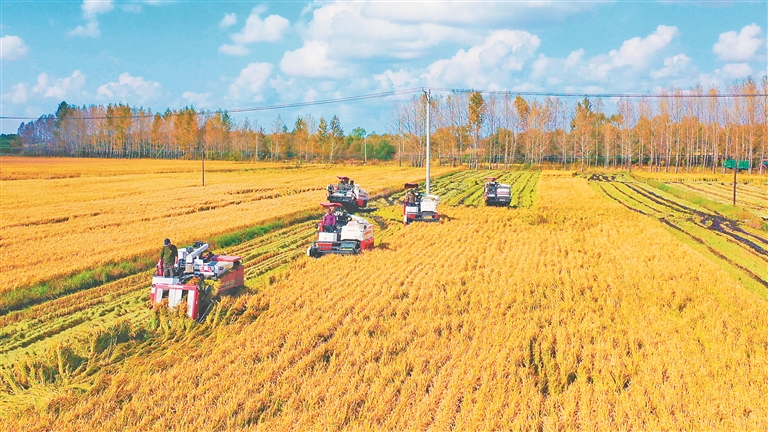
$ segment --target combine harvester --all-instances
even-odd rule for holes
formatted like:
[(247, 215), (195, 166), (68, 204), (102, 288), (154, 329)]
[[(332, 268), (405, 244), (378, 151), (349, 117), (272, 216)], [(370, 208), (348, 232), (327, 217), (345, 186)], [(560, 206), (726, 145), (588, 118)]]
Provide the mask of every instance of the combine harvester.
[(437, 210), (437, 206), (439, 202), (439, 196), (427, 194), (423, 195), (418, 192), (418, 183), (406, 183), (404, 187), (406, 191), (405, 198), (403, 204), (403, 221), (405, 226), (413, 222), (439, 222), (439, 214)]
[(404, 187), (406, 191), (406, 195), (403, 204), (403, 221), (405, 226), (412, 222), (439, 222), (439, 216), (437, 208), (439, 201), (439, 196), (430, 194), (430, 107), (431, 91), (425, 92), (426, 98), (426, 176), (425, 195), (418, 192), (418, 183), (406, 183)]
[(336, 224), (332, 227), (325, 227), (321, 225), (318, 231), (318, 239), (307, 249), (307, 255), (316, 258), (330, 254), (353, 255), (374, 248), (374, 226), (364, 218), (346, 213), (340, 203), (325, 202), (320, 204), (326, 209), (331, 209), (336, 217)]
[[(212, 287), (205, 283), (206, 279), (218, 282), (217, 295), (244, 285), (244, 268), (241, 264), (241, 256), (213, 255), (209, 250), (209, 244), (201, 242), (195, 242), (193, 246), (178, 250), (178, 264), (172, 277), (164, 277), (162, 271), (162, 262), (158, 262), (158, 274), (152, 278), (152, 285), (150, 293), (150, 302), (159, 304), (164, 298), (168, 298), (168, 307), (173, 308), (182, 303), (186, 296), (187, 310), (187, 315), (191, 318), (202, 322), (212, 303)], [(201, 309), (205, 309), (201, 315)]]
[(336, 176), (339, 180), (339, 184), (329, 184), (327, 188), (327, 198), (330, 203), (337, 203), (342, 205), (348, 211), (353, 212), (366, 207), (369, 199), (369, 195), (348, 177), (344, 176)]
[(489, 177), (485, 179), (485, 183), (483, 197), (486, 206), (508, 206), (511, 202), (511, 185), (498, 183), (495, 177)]

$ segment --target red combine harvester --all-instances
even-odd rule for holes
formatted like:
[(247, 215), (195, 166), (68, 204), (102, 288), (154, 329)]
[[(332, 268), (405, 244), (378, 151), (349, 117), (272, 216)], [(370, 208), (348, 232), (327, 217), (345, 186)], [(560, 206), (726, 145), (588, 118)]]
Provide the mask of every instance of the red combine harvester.
[(439, 222), (439, 214), (437, 210), (437, 206), (439, 202), (439, 197), (435, 195), (424, 195), (418, 192), (418, 183), (406, 183), (404, 187), (407, 192), (404, 199), (403, 216), (404, 225), (414, 222)]
[(374, 226), (364, 218), (346, 213), (341, 204), (325, 202), (320, 204), (326, 209), (331, 209), (336, 218), (336, 224), (330, 227), (326, 227), (318, 232), (318, 238), (307, 250), (307, 256), (318, 258), (324, 255), (333, 254), (354, 255), (366, 250), (374, 249)]
[(498, 183), (495, 177), (489, 177), (485, 179), (484, 191), (483, 195), (486, 206), (508, 206), (511, 202), (511, 185)]
[(341, 204), (347, 211), (355, 211), (361, 208), (365, 208), (369, 199), (369, 195), (348, 177), (344, 176), (336, 176), (339, 180), (339, 184), (329, 184), (327, 188), (327, 198), (329, 202)]
[(187, 305), (187, 314), (191, 319), (202, 320), (211, 304), (211, 286), (206, 284), (206, 279), (218, 282), (217, 294), (225, 292), (244, 285), (244, 269), (239, 256), (213, 255), (209, 250), (209, 244), (201, 242), (195, 242), (193, 246), (179, 250), (178, 262), (172, 277), (164, 277), (162, 271), (162, 263), (158, 261), (158, 270), (157, 275), (153, 276), (150, 297), (151, 303), (160, 303), (164, 298), (168, 298), (168, 305), (171, 309), (186, 301)]

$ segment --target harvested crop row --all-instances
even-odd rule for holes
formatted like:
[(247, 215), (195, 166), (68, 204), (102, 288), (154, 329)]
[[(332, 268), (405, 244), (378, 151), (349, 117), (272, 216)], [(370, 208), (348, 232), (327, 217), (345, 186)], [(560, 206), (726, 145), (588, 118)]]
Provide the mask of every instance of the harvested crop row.
[(726, 267), (746, 277), (745, 283), (751, 286), (763, 296), (768, 295), (768, 239), (741, 226), (735, 221), (729, 221), (720, 216), (675, 200), (658, 191), (651, 191), (641, 183), (601, 182), (597, 186), (608, 197), (639, 213), (656, 218), (691, 241), (700, 245), (710, 252), (713, 259)]

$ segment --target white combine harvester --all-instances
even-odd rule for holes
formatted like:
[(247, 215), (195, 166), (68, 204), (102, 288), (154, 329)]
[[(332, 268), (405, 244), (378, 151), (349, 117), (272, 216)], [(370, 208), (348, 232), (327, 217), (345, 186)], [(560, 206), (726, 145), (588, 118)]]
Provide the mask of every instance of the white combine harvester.
[(369, 195), (348, 177), (344, 176), (336, 176), (339, 180), (339, 184), (329, 184), (327, 188), (327, 198), (329, 202), (340, 204), (349, 211), (355, 211), (361, 208), (365, 208), (369, 199)]
[(484, 191), (483, 195), (486, 206), (508, 206), (511, 201), (511, 185), (498, 183), (495, 177), (487, 177), (485, 181)]
[(418, 193), (418, 183), (406, 183), (404, 187), (406, 191), (406, 193), (403, 203), (403, 221), (406, 226), (412, 222), (439, 222), (439, 214), (436, 207), (439, 203), (439, 196), (430, 194), (430, 137), (431, 125), (430, 121), (431, 91), (425, 91), (426, 101), (426, 154), (425, 163), (426, 171), (425, 194)]
[(418, 183), (406, 183), (404, 187), (406, 191), (405, 197), (403, 203), (403, 219), (404, 225), (414, 222), (439, 222), (439, 214), (437, 210), (437, 206), (439, 202), (439, 197), (435, 195), (423, 195), (418, 192)]
[(213, 255), (209, 250), (209, 244), (197, 241), (194, 245), (178, 251), (178, 261), (172, 277), (164, 277), (162, 271), (162, 263), (158, 262), (158, 274), (152, 278), (152, 285), (150, 293), (150, 299), (152, 303), (160, 303), (164, 298), (168, 298), (168, 307), (173, 308), (186, 301), (187, 305), (187, 315), (191, 318), (197, 320), (204, 318), (205, 310), (201, 317), (201, 309), (208, 306), (204, 302), (211, 293), (211, 287), (203, 282), (209, 280), (218, 281), (217, 293), (222, 293), (244, 285), (244, 268), (241, 264), (241, 256)]
[(336, 225), (332, 227), (322, 227), (318, 232), (318, 238), (306, 251), (308, 256), (317, 258), (329, 254), (353, 255), (374, 248), (374, 226), (362, 217), (351, 215), (343, 211), (341, 203), (320, 203), (325, 208), (331, 208), (336, 218)]

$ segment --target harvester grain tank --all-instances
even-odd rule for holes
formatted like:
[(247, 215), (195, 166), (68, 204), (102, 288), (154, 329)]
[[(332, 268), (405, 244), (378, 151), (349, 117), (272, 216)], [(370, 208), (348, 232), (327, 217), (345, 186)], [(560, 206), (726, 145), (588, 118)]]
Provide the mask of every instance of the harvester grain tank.
[(488, 206), (508, 206), (511, 201), (511, 189), (510, 185), (496, 182), (496, 177), (489, 177), (485, 179), (484, 191), (483, 195), (485, 204)]
[(374, 226), (364, 218), (347, 213), (340, 203), (325, 202), (320, 204), (324, 209), (331, 209), (336, 218), (335, 225), (327, 227), (320, 225), (317, 241), (313, 242), (307, 251), (307, 255), (315, 258), (330, 254), (354, 255), (366, 250), (372, 249), (374, 245)]
[(349, 211), (354, 211), (366, 207), (369, 199), (369, 195), (348, 177), (344, 176), (336, 176), (339, 180), (338, 184), (330, 184), (327, 188), (327, 196), (328, 202), (340, 204)]
[(406, 191), (405, 197), (403, 203), (403, 221), (405, 226), (413, 222), (439, 222), (439, 214), (437, 210), (437, 206), (439, 202), (439, 197), (435, 195), (421, 194), (418, 190), (418, 183), (406, 183), (404, 187)]
[(178, 261), (171, 277), (164, 277), (162, 271), (162, 263), (159, 261), (157, 275), (153, 276), (150, 297), (151, 303), (160, 303), (164, 298), (168, 298), (168, 305), (171, 309), (187, 301), (187, 315), (191, 318), (197, 320), (204, 318), (207, 307), (211, 304), (212, 292), (213, 287), (204, 281), (214, 281), (216, 285), (216, 295), (244, 285), (244, 268), (241, 263), (242, 258), (238, 256), (220, 255), (211, 254), (208, 243), (196, 242), (194, 244), (178, 251)]

